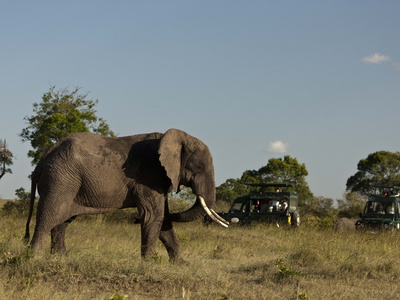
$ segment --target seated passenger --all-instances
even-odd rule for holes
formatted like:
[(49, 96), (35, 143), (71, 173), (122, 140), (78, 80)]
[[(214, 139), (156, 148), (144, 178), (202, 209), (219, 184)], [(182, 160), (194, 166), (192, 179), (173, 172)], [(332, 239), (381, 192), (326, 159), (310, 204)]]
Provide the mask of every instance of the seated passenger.
[(385, 214), (385, 212), (382, 204), (380, 204), (377, 206), (377, 210), (376, 210), (378, 214)]
[(254, 204), (253, 212), (260, 212), (260, 202), (258, 199), (255, 205)]
[(284, 212), (287, 208), (288, 206), (286, 200), (283, 200), (281, 206), (281, 211)]
[(274, 211), (274, 212), (279, 210), (279, 201), (275, 199), (274, 199), (270, 202), (271, 208), (272, 206), (272, 211)]

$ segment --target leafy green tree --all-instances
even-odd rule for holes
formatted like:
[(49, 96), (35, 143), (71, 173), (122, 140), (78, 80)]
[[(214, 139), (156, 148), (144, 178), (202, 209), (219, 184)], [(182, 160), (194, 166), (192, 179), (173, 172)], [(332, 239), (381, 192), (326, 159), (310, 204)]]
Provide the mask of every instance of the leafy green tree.
[(293, 187), (284, 189), (287, 191), (292, 192), (296, 191), (299, 195), (299, 201), (302, 206), (308, 199), (312, 199), (313, 195), (308, 186), (308, 184), (305, 178), (309, 174), (304, 164), (299, 164), (296, 158), (285, 156), (283, 159), (279, 158), (271, 158), (266, 166), (262, 167), (258, 170), (248, 170), (243, 173), (241, 179), (229, 179), (224, 183), (217, 187), (217, 199), (229, 202), (233, 201), (237, 197), (252, 192), (260, 192), (262, 188), (256, 187), (250, 187), (243, 185), (246, 183), (280, 183), (284, 182), (293, 184)]
[(263, 181), (274, 181), (285, 182), (292, 181), (290, 182), (300, 183), (304, 182), (304, 177), (308, 175), (308, 172), (304, 164), (299, 164), (296, 158), (293, 158), (288, 155), (283, 158), (273, 158), (269, 159), (268, 164), (260, 169), (259, 172)]
[[(242, 180), (238, 179), (232, 179), (232, 178), (227, 180), (227, 181), (216, 188), (216, 197), (219, 202), (219, 200), (231, 203), (234, 199), (242, 195), (248, 194), (249, 193), (249, 189), (244, 185)], [(248, 182), (246, 181), (246, 183), (250, 183)]]
[(368, 157), (360, 160), (357, 166), (358, 171), (352, 176), (348, 178), (346, 186), (348, 191), (353, 192), (357, 192), (365, 196), (373, 193), (377, 186), (400, 186), (400, 152), (379, 151), (368, 155)]
[(80, 88), (75, 88), (72, 92), (66, 89), (56, 90), (55, 87), (50, 87), (48, 92), (43, 95), (41, 103), (34, 103), (33, 106), (34, 115), (23, 119), (27, 121), (28, 126), (22, 130), (20, 136), (23, 141), (30, 141), (31, 145), (34, 150), (28, 151), (28, 157), (33, 158), (32, 164), (37, 164), (40, 159), (52, 145), (65, 136), (71, 133), (78, 132), (92, 132), (107, 136), (115, 136), (103, 119), (97, 117), (94, 108), (99, 100), (87, 100), (88, 93), (84, 94), (80, 93)]
[(293, 158), (287, 155), (283, 158), (273, 158), (269, 159), (268, 163), (265, 167), (260, 168), (258, 172), (260, 176), (262, 182), (285, 182), (292, 183), (293, 187), (285, 190), (290, 191), (296, 191), (299, 196), (299, 205), (301, 206), (305, 204), (308, 200), (314, 197), (310, 189), (306, 180), (306, 176), (308, 176), (308, 171), (304, 163), (302, 164), (299, 163), (296, 158)]
[(13, 159), (12, 161), (13, 156), (12, 152), (7, 148), (6, 141), (4, 140), (0, 140), (0, 179), (7, 173), (12, 173), (11, 169), (7, 167), (10, 166), (13, 164)]
[(263, 182), (261, 178), (261, 174), (260, 174), (259, 170), (246, 170), (242, 175), (240, 179), (241, 182), (244, 183), (250, 183), (254, 184), (255, 183), (259, 183)]

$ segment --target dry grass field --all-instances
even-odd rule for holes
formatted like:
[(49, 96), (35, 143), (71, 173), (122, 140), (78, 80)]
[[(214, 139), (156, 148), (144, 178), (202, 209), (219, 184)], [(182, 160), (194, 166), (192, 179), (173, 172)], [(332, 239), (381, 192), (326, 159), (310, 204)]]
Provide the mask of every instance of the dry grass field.
[(400, 233), (353, 233), (339, 234), (329, 230), (310, 229), (303, 224), (298, 230), (262, 225), (247, 227), (232, 227), (228, 229), (217, 226), (204, 226), (200, 221), (186, 224), (176, 224), (176, 230), (181, 241), (182, 253), (188, 265), (170, 265), (165, 249), (159, 244), (159, 252), (149, 261), (141, 261), (140, 256), (140, 237), (139, 226), (126, 223), (107, 223), (100, 218), (78, 219), (71, 224), (67, 231), (67, 245), (69, 253), (67, 257), (52, 256), (47, 253), (32, 258), (26, 251), (26, 246), (21, 242), (24, 232), (25, 218), (0, 217), (0, 299), (398, 299), (398, 283), (400, 279), (399, 250)]

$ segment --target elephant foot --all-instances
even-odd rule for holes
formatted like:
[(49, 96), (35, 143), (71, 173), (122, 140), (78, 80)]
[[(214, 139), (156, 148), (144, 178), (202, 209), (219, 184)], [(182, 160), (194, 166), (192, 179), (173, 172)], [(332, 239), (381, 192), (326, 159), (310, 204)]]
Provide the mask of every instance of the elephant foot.
[[(146, 262), (157, 262), (157, 263), (161, 262), (161, 256), (160, 256), (156, 253), (157, 254), (142, 256), (142, 260)], [(178, 257), (174, 256), (169, 258), (169, 262), (173, 264), (180, 265), (189, 265), (189, 262), (188, 262), (180, 257)]]
[(51, 252), (52, 255), (64, 256), (68, 256), (67, 251), (57, 251), (52, 249)]
[(158, 263), (161, 262), (162, 258), (161, 257), (158, 253), (153, 253), (155, 254), (142, 255), (142, 260), (146, 262), (154, 262)]
[(54, 255), (67, 256), (67, 251), (65, 245), (62, 245), (56, 244), (51, 246), (51, 254)]
[(169, 261), (170, 261), (170, 263), (178, 265), (186, 266), (190, 265), (188, 264), (190, 263), (180, 257), (171, 257)]

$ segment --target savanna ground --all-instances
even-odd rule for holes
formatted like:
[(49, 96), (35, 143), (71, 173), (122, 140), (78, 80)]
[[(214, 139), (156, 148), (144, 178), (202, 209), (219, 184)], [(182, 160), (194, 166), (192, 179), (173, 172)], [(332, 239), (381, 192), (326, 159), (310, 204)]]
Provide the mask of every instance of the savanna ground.
[(399, 251), (400, 233), (336, 233), (330, 229), (317, 229), (308, 227), (303, 223), (298, 230), (262, 225), (247, 227), (232, 226), (227, 229), (216, 225), (204, 226), (201, 221), (175, 225), (181, 244), (182, 255), (189, 265), (170, 264), (165, 249), (159, 243), (157, 255), (148, 261), (140, 260), (140, 227), (126, 222), (106, 222), (103, 217), (79, 218), (67, 228), (68, 257), (53, 256), (46, 252), (39, 256), (31, 257), (22, 241), (26, 217), (0, 216), (0, 299), (399, 299), (397, 287), (400, 279)]

